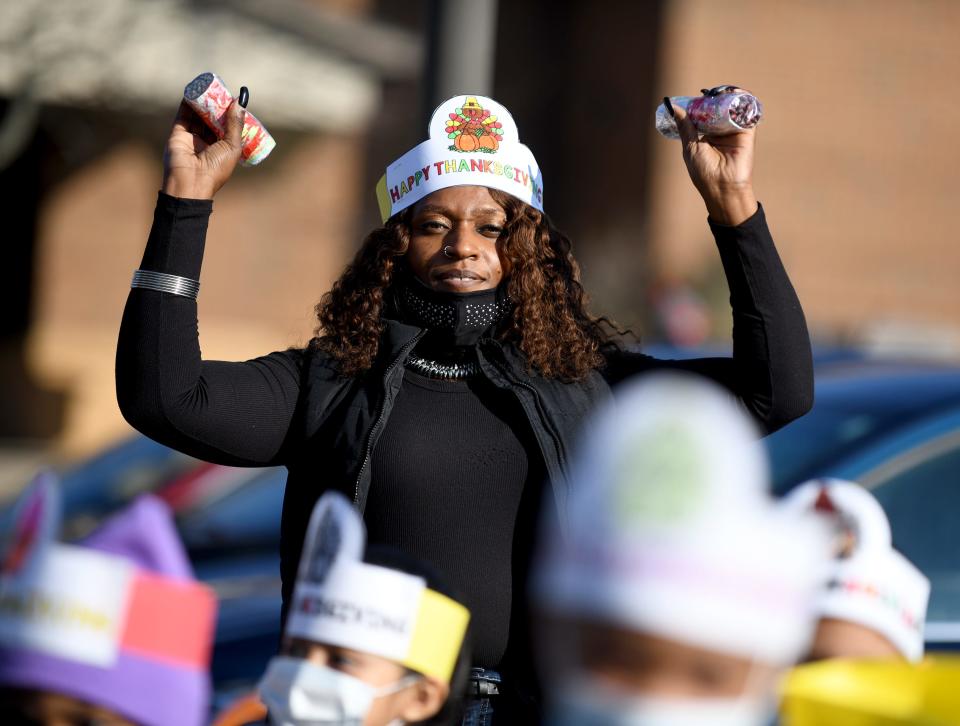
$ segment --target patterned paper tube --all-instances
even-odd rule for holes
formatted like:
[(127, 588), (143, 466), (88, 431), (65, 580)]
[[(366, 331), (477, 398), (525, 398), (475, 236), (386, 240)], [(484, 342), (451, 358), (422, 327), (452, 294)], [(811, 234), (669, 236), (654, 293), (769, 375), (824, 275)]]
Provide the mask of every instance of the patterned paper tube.
[[(731, 134), (751, 129), (761, 120), (763, 112), (762, 103), (754, 96), (744, 91), (708, 96), (691, 97), (687, 96), (670, 97), (671, 105), (685, 110), (699, 133), (708, 136)], [(657, 108), (655, 123), (657, 131), (667, 138), (678, 139), (679, 137), (675, 120), (668, 114), (662, 102)]]
[[(234, 98), (220, 77), (209, 71), (198, 76), (184, 88), (184, 99), (221, 139), (225, 133), (224, 120), (226, 112)], [(276, 145), (275, 141), (258, 119), (249, 110), (246, 114), (242, 135), (241, 165), (254, 167), (267, 157)]]

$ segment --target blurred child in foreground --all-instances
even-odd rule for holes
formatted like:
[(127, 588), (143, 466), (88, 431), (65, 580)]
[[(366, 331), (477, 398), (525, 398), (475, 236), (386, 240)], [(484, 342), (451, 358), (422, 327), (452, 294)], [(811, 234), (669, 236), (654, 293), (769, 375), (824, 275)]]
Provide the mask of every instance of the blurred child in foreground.
[(547, 522), (532, 583), (541, 625), (539, 654), (551, 724), (748, 725), (769, 723), (776, 710), (776, 688), (781, 675), (808, 650), (816, 620), (812, 601), (824, 582), (829, 542), (826, 529), (814, 516), (777, 505), (768, 494), (768, 464), (754, 426), (729, 395), (702, 380), (670, 374), (651, 377), (622, 390), (616, 404), (598, 413), (579, 452), (565, 523)]
[(282, 653), (272, 660), (260, 684), (260, 695), (269, 710), (269, 722), (275, 726), (325, 725), (392, 726), (399, 724), (459, 724), (465, 687), (470, 673), (470, 651), (465, 641), (469, 617), (467, 609), (454, 599), (431, 569), (393, 549), (366, 547), (366, 535), (360, 515), (343, 495), (327, 493), (318, 501), (310, 522), (286, 627)]

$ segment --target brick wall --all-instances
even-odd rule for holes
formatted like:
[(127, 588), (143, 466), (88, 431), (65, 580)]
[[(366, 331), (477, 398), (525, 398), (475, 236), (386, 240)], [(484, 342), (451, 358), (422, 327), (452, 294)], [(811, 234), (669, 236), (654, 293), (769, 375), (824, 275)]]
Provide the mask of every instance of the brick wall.
[[(361, 139), (324, 136), (296, 140), (255, 170), (240, 169), (217, 196), (207, 242), (199, 307), (201, 345), (205, 358), (240, 360), (305, 342), (313, 330), (313, 305), (337, 276), (359, 242), (358, 230), (367, 225), (359, 217), (363, 155)], [(38, 242), (37, 294), (29, 347), (32, 369), (49, 384), (66, 388), (69, 395), (66, 426), (57, 444), (66, 455), (88, 452), (127, 430), (115, 403), (113, 360), (116, 336), (132, 270), (138, 265), (148, 233), (161, 173), (161, 143), (155, 148), (126, 143), (81, 170), (51, 193), (42, 211)]]
[[(860, 335), (868, 329), (897, 322), (903, 330), (927, 329), (936, 336), (960, 334), (960, 242), (954, 226), (960, 153), (957, 140), (955, 87), (960, 69), (960, 4), (951, 0), (864, 0), (787, 2), (766, 0), (677, 0), (667, 3), (659, 64), (661, 94), (679, 95), (718, 83), (739, 83), (753, 90), (765, 104), (766, 118), (759, 128), (755, 184), (814, 331), (823, 335)], [(659, 275), (666, 279), (684, 278), (716, 263), (699, 199), (688, 180), (676, 144), (654, 138), (650, 236)]]

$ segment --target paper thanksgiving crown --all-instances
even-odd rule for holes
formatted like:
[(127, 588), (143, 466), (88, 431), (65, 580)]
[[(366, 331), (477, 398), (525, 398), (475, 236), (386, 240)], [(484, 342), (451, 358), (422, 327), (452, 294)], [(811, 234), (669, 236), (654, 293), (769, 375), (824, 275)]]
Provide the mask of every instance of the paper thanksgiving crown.
[(910, 661), (922, 659), (924, 648), (923, 634), (930, 591), (930, 580), (905, 557), (893, 548), (890, 523), (880, 504), (868, 490), (856, 483), (830, 478), (810, 481), (791, 491), (786, 500), (787, 506), (816, 511), (834, 521), (840, 536), (838, 551), (827, 586), (817, 604), (819, 615), (858, 623), (883, 635)]
[(362, 562), (367, 536), (361, 518), (349, 501), (339, 493), (329, 492), (321, 497), (314, 510), (309, 525), (286, 629), (288, 635), (330, 645), (348, 648), (388, 658), (420, 673), (448, 682), (452, 675), (469, 620), (469, 612), (463, 605), (427, 587), (423, 578), (388, 568)]
[(24, 492), (14, 510), (14, 520), (0, 547), (0, 684), (63, 693), (108, 708), (147, 726), (171, 724), (198, 726), (205, 720), (209, 690), (208, 667), (216, 613), (214, 592), (193, 580), (190, 566), (165, 504), (150, 496), (142, 497), (106, 522), (78, 546), (56, 541), (60, 518), (60, 493), (54, 475), (42, 472)]
[(377, 185), (376, 192), (383, 222), (433, 192), (447, 187), (469, 185), (485, 186), (507, 192), (543, 212), (543, 182), (539, 167), (530, 149), (520, 142), (516, 125), (508, 110), (493, 99), (477, 95), (457, 95), (441, 103), (434, 112), (428, 126), (429, 138), (389, 165)]

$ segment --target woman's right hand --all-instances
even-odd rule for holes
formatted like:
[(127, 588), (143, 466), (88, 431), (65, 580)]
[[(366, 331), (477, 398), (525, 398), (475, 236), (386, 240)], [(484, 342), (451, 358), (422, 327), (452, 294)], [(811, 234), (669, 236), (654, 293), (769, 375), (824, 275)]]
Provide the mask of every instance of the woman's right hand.
[(165, 149), (162, 192), (176, 197), (196, 199), (212, 199), (214, 195), (228, 180), (239, 162), (242, 145), (241, 135), (244, 123), (245, 111), (235, 99), (226, 112), (224, 137), (218, 140), (215, 134), (186, 102), (182, 101)]

